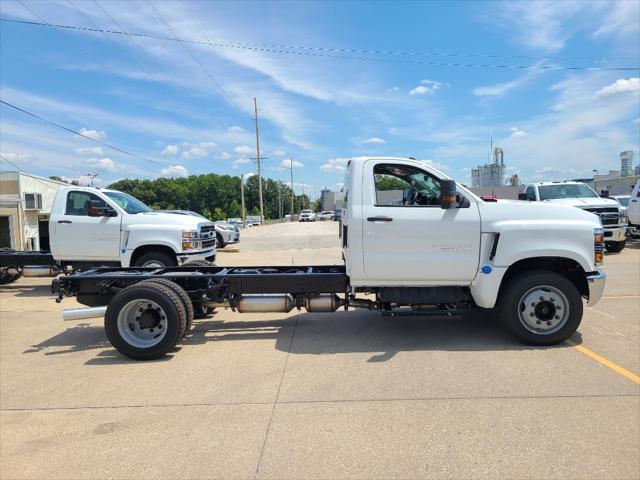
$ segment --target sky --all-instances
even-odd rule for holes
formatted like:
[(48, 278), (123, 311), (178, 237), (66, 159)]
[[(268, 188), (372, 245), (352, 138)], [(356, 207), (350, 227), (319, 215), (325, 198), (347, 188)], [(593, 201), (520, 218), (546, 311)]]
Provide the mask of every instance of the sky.
[[(0, 97), (4, 101), (85, 136), (80, 136), (2, 104), (0, 111), (0, 154), (22, 170), (38, 175), (76, 178), (98, 172), (97, 185), (105, 185), (122, 178), (158, 178), (210, 173), (240, 175), (255, 171), (256, 146), (253, 98), (257, 98), (263, 175), (288, 182), (293, 162), (295, 189), (317, 194), (321, 188), (340, 189), (347, 159), (356, 156), (401, 156), (428, 160), (462, 183), (470, 183), (470, 169), (488, 161), (491, 141), (503, 149), (508, 174), (517, 173), (524, 182), (584, 177), (619, 167), (619, 151), (635, 150), (637, 164), (640, 139), (640, 1), (524, 2), (252, 2), (65, 0), (0, 0), (1, 18), (114, 31), (119, 34), (0, 21)], [(1, 170), (16, 170), (6, 160), (0, 160)]]

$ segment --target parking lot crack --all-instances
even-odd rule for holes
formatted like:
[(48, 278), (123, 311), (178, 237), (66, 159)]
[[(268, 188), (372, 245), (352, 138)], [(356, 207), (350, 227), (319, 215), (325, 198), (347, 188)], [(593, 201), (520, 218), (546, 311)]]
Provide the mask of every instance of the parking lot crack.
[(286, 371), (288, 362), (290, 355), (299, 320), (301, 314), (298, 314), (295, 321), (288, 348), (281, 375), (280, 381), (277, 390), (275, 399), (273, 403), (271, 412), (263, 441), (263, 443), (256, 467), (256, 477), (259, 473), (264, 452), (268, 439), (272, 421), (279, 398), (281, 389)]

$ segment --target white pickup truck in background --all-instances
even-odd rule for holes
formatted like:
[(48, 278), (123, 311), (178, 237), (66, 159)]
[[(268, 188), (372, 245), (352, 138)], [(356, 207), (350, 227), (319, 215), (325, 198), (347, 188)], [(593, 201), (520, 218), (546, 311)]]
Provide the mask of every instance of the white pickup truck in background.
[(640, 181), (637, 181), (632, 191), (628, 204), (626, 211), (628, 218), (629, 224), (632, 229), (632, 233), (635, 235), (640, 235)]
[(214, 223), (199, 217), (157, 212), (128, 194), (113, 190), (74, 186), (58, 189), (53, 203), (49, 224), (49, 231), (51, 252), (0, 251), (0, 284), (11, 283), (22, 276), (29, 277), (53, 276), (62, 271), (73, 271), (105, 266), (116, 267), (161, 267), (174, 266), (188, 262), (214, 262), (216, 254), (216, 233)]
[(521, 198), (525, 200), (559, 204), (573, 206), (597, 215), (600, 219), (605, 235), (605, 246), (608, 251), (614, 253), (622, 251), (626, 243), (626, 234), (628, 223), (625, 211), (618, 202), (613, 199), (600, 197), (597, 193), (586, 184), (572, 181), (564, 181), (560, 182), (541, 182), (528, 185)]

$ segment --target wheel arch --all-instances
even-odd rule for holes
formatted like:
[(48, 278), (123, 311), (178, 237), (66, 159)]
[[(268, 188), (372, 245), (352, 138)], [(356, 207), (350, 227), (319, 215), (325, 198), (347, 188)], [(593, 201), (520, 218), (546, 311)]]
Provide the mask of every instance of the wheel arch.
[(508, 267), (502, 279), (498, 292), (498, 299), (511, 279), (523, 272), (530, 271), (547, 271), (559, 273), (573, 283), (583, 297), (589, 297), (589, 289), (586, 277), (586, 273), (583, 268), (576, 260), (564, 257), (533, 257), (520, 260), (514, 263)]
[(168, 255), (173, 258), (175, 258), (177, 263), (177, 255), (173, 248), (166, 245), (158, 244), (151, 244), (149, 245), (144, 245), (138, 246), (133, 252), (130, 261), (130, 265), (135, 265), (136, 262), (142, 255), (153, 252), (160, 252)]

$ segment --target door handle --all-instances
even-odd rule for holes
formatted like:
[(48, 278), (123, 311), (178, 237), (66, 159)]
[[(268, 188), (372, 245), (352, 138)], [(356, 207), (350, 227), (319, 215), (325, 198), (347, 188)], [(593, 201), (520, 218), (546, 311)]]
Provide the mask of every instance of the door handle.
[(376, 216), (374, 217), (369, 217), (368, 216), (367, 221), (372, 222), (390, 222), (394, 219), (393, 218), (385, 216)]
[(56, 223), (63, 224), (71, 224), (72, 222), (73, 221), (65, 220), (58, 220), (58, 222)]

